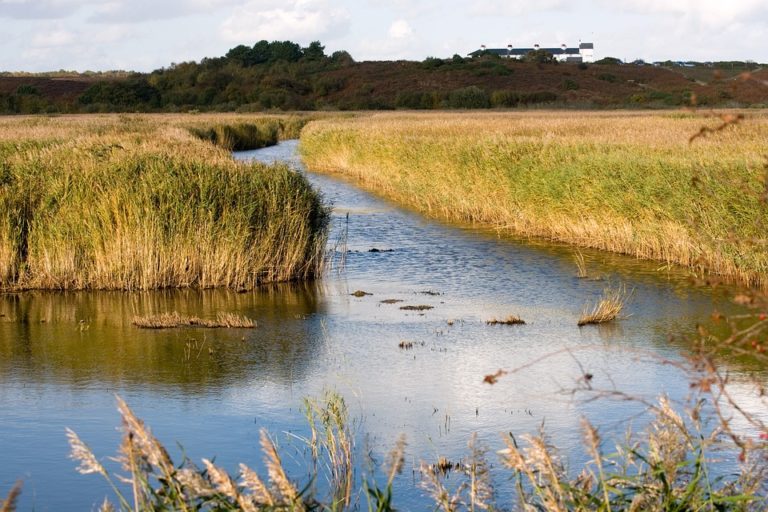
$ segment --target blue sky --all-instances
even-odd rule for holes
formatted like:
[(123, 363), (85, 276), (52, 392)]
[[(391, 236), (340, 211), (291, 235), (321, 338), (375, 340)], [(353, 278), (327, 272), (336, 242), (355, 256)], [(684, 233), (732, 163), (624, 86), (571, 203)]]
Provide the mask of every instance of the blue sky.
[(340, 49), (348, 50), (356, 60), (422, 59), (426, 57), (469, 53), (484, 44), (490, 47), (529, 47), (538, 42), (543, 46), (576, 45), (579, 41), (594, 42), (596, 57), (614, 56), (627, 60), (642, 59), (751, 60), (768, 63), (768, 0), (757, 0), (423, 0), (0, 0), (0, 71), (93, 70), (127, 69), (145, 71), (178, 62), (221, 55), (237, 44), (252, 44), (259, 40), (289, 39), (305, 45), (314, 40), (322, 40), (328, 53)]

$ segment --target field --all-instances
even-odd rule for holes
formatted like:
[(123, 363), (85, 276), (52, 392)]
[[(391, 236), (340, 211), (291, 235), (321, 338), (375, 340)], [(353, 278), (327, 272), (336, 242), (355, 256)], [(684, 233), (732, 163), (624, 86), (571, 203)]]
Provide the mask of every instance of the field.
[(0, 289), (149, 289), (175, 287), (227, 287), (247, 290), (261, 283), (313, 277), (320, 271), (326, 236), (327, 209), (305, 179), (285, 166), (244, 165), (234, 162), (227, 151), (235, 147), (244, 149), (272, 144), (282, 137), (295, 136), (303, 121), (296, 118), (260, 117), (93, 116), (65, 118), (13, 118), (0, 120)]
[(766, 158), (764, 141), (768, 135), (768, 120), (764, 113), (749, 113), (742, 122), (732, 122), (721, 130), (693, 138), (703, 127), (716, 128), (724, 124), (720, 117), (709, 117), (691, 112), (657, 113), (598, 113), (534, 112), (482, 114), (383, 114), (340, 120), (323, 120), (310, 123), (302, 132), (301, 153), (310, 170), (343, 174), (365, 188), (435, 218), (493, 227), (504, 233), (539, 237), (686, 266), (762, 287), (768, 285), (768, 253), (765, 249), (766, 215)]

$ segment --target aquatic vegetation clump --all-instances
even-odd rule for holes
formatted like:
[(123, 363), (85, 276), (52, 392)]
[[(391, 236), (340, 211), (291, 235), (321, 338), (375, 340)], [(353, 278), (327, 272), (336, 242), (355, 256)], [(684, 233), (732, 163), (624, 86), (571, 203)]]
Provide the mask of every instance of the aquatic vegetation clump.
[(226, 328), (253, 328), (257, 327), (257, 322), (245, 316), (232, 313), (217, 313), (215, 320), (202, 319), (195, 316), (187, 316), (181, 315), (177, 312), (165, 313), (155, 315), (137, 316), (133, 318), (132, 324), (140, 328), (147, 329), (164, 329), (182, 327)]
[(524, 325), (527, 323), (522, 319), (515, 315), (510, 315), (503, 319), (492, 318), (486, 321), (486, 325)]
[(625, 286), (618, 286), (614, 288), (607, 288), (596, 303), (591, 308), (585, 307), (578, 321), (579, 326), (604, 323), (612, 321), (616, 319), (624, 308), (630, 294), (627, 293)]
[(138, 290), (181, 287), (251, 289), (262, 283), (313, 278), (321, 273), (329, 214), (320, 197), (303, 176), (285, 166), (236, 163), (228, 152), (196, 139), (175, 119), (95, 118), (40, 120), (33, 126), (7, 121), (0, 125), (0, 289), (105, 289)]

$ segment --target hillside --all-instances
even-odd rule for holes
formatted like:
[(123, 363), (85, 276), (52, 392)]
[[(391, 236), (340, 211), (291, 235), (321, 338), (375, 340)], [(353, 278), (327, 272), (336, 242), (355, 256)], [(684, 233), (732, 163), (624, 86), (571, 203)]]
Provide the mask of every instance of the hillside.
[(59, 76), (25, 74), (21, 76), (0, 73), (0, 113), (133, 112), (304, 110), (432, 109), (469, 108), (508, 108), (538, 106), (569, 108), (665, 108), (688, 105), (735, 107), (760, 107), (768, 105), (768, 71), (743, 63), (713, 63), (681, 66), (670, 62), (657, 66), (640, 63), (622, 64), (606, 59), (594, 64), (576, 64), (512, 61), (488, 55), (473, 59), (457, 56), (447, 59), (429, 58), (422, 62), (408, 61), (355, 62), (347, 52), (338, 52), (328, 57), (318, 42), (304, 48), (289, 41), (268, 43), (262, 40), (253, 47), (239, 46), (229, 51), (226, 56), (178, 64), (148, 73), (125, 73), (99, 76), (91, 74)]

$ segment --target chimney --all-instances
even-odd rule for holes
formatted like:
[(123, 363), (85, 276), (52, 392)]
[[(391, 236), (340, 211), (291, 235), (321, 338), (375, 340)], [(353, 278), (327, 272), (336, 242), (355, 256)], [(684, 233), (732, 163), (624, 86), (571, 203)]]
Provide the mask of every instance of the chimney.
[(482, 44), (480, 48), (481, 48), (482, 51), (485, 51), (486, 49), (486, 45)]
[(567, 48), (567, 46), (564, 42), (561, 46), (561, 47), (564, 52)]
[(534, 50), (538, 51), (540, 48), (539, 44), (537, 43), (538, 44), (534, 44)]

